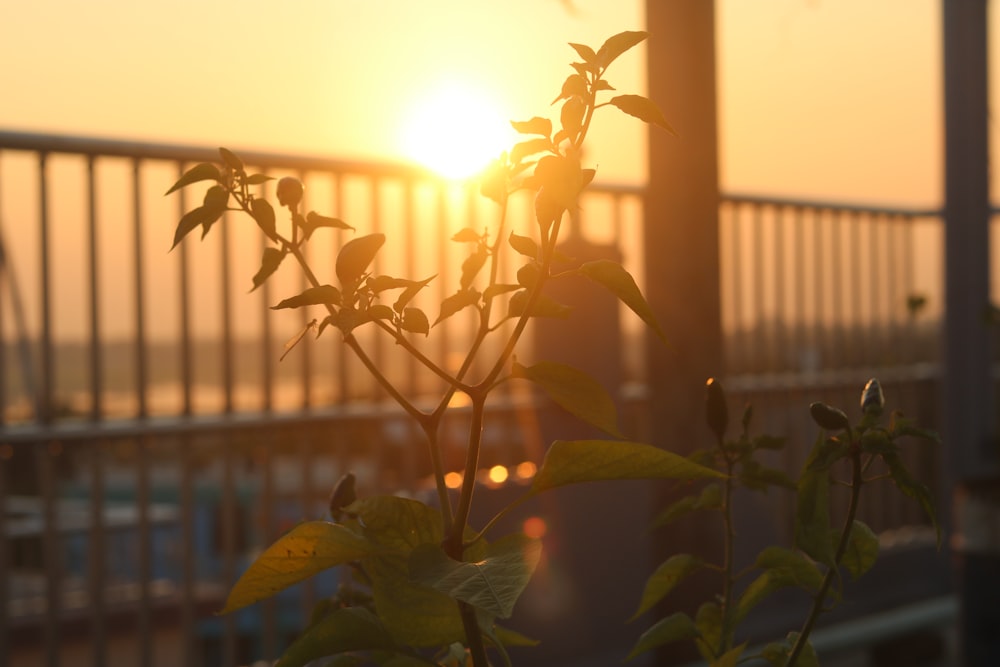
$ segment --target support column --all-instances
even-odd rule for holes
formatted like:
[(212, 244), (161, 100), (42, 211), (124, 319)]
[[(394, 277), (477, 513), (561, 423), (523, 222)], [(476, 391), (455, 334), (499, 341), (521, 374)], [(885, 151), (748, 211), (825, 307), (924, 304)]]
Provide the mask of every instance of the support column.
[(1000, 596), (1000, 446), (996, 437), (997, 409), (991, 376), (991, 327), (984, 316), (990, 302), (989, 283), (989, 196), (987, 48), (987, 0), (943, 0), (945, 136), (945, 212), (944, 439), (953, 494), (954, 521), (951, 544), (956, 556), (956, 580), (960, 601), (960, 642), (964, 665), (1000, 665), (1000, 612), (995, 605)]
[[(722, 351), (718, 212), (719, 200), (717, 154), (714, 2), (710, 0), (647, 0), (648, 60), (648, 91), (679, 135), (675, 137), (656, 129), (650, 130), (648, 195), (645, 203), (644, 246), (646, 296), (671, 344), (667, 347), (650, 335), (648, 377), (651, 429), (655, 444), (683, 454), (709, 438), (704, 415), (705, 379), (722, 374)], [(692, 521), (655, 534), (654, 567), (671, 554), (685, 551), (711, 556), (721, 550), (721, 533), (715, 525)], [(716, 581), (689, 581), (670, 597), (671, 608), (689, 610), (719, 588)], [(657, 664), (672, 664), (695, 657), (686, 646), (671, 644), (660, 653)], [(666, 488), (655, 502), (661, 508), (674, 499)]]

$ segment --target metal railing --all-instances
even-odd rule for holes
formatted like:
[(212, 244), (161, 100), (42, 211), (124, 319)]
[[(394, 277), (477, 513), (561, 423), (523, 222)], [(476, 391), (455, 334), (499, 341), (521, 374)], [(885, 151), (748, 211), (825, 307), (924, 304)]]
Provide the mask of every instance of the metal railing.
[[(306, 286), (289, 271), (247, 296), (264, 244), (256, 226), (234, 216), (200, 243), (191, 238), (168, 254), (177, 220), (195, 204), (195, 194), (161, 196), (188, 166), (218, 158), (210, 149), (0, 132), (0, 607), (0, 665), (35, 658), (47, 665), (67, 664), (68, 647), (81, 635), (93, 664), (108, 664), (124, 652), (130, 664), (153, 665), (173, 650), (178, 664), (234, 664), (250, 656), (272, 656), (333, 581), (318, 579), (296, 597), (278, 600), (241, 616), (210, 617), (252, 550), (268, 543), (296, 520), (323, 515), (326, 494), (341, 473), (353, 469), (366, 492), (424, 493), (428, 472), (413, 428), (339, 346), (306, 339), (284, 362), (276, 363), (283, 344), (309, 323), (309, 313), (272, 312), (268, 306)], [(812, 442), (811, 424), (789, 416), (789, 405), (802, 405), (803, 388), (854, 404), (864, 370), (875, 367), (908, 412), (935, 415), (933, 353), (939, 284), (917, 267), (939, 234), (940, 218), (934, 211), (907, 211), (727, 195), (721, 200), (723, 304), (730, 391), (757, 404), (760, 429)], [(296, 174), (307, 186), (306, 206), (389, 238), (375, 271), (415, 279), (438, 274), (422, 303), (434, 321), (433, 305), (453, 291), (466, 247), (448, 240), (460, 228), (491, 229), (497, 224), (491, 205), (471, 190), (411, 166), (239, 152), (248, 166), (274, 176)], [(594, 184), (573, 232), (618, 251), (641, 286), (642, 188)], [(507, 393), (494, 409), (508, 413), (489, 434), (483, 465), (506, 465), (516, 482), (519, 463), (539, 460), (536, 405), (516, 393)], [(361, 332), (358, 337), (404, 394), (420, 400), (440, 387), (389, 342)], [(422, 344), (427, 356), (451, 368), (470, 321), (459, 312)], [(623, 313), (621, 366), (628, 387), (643, 386), (643, 327)], [(882, 530), (922, 522), (918, 512), (887, 497), (866, 519)], [(344, 234), (330, 232), (309, 250), (317, 266), (331, 266)], [(530, 228), (531, 200), (523, 195), (511, 204), (511, 225), (521, 233)], [(934, 473), (936, 453), (913, 450), (919, 473)], [(458, 443), (466, 416), (459, 409), (444, 431)], [(642, 435), (641, 410), (631, 407), (627, 430)], [(515, 263), (502, 268), (501, 281), (514, 282)], [(801, 463), (793, 451), (782, 463), (791, 469)], [(459, 447), (446, 461), (460, 470)]]

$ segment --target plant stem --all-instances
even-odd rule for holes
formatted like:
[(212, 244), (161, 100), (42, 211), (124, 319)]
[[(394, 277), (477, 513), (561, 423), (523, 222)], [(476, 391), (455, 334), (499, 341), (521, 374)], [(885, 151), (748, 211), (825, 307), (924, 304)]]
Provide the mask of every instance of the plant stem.
[(474, 667), (489, 667), (489, 664), (484, 643), (475, 610), (476, 609), (466, 602), (459, 601), (458, 604), (466, 636), (467, 644), (470, 651)]
[(723, 572), (724, 576), (723, 591), (723, 615), (719, 649), (716, 655), (723, 655), (732, 647), (734, 615), (733, 595), (734, 585), (734, 551), (735, 533), (732, 513), (733, 491), (733, 463), (723, 450), (726, 461), (726, 477), (724, 495), (724, 509), (723, 514), (725, 531)]
[(838, 573), (838, 567), (848, 545), (859, 503), (861, 487), (863, 483), (862, 472), (861, 453), (856, 441), (852, 446), (851, 460), (852, 472), (851, 496), (847, 514), (834, 558), (834, 566), (827, 570), (810, 612), (802, 628), (790, 653), (786, 666), (794, 667), (796, 661), (806, 645), (809, 636), (822, 610), (827, 593)]

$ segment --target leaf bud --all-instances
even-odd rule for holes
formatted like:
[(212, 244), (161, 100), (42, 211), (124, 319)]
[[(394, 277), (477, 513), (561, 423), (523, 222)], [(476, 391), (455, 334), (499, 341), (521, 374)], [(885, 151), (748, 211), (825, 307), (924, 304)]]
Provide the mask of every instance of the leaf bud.
[(543, 235), (547, 235), (549, 229), (553, 224), (562, 214), (564, 209), (555, 199), (550, 193), (546, 185), (539, 188), (536, 196), (534, 205), (536, 218)]
[(280, 205), (285, 206), (294, 211), (300, 203), (303, 197), (304, 187), (302, 183), (299, 179), (292, 177), (283, 177), (277, 182), (276, 193)]
[(356, 500), (355, 484), (356, 480), (354, 473), (347, 472), (337, 483), (329, 499), (329, 508), (331, 516), (336, 520), (339, 520), (342, 513), (342, 509), (348, 506)]
[(849, 428), (849, 422), (845, 413), (841, 410), (821, 402), (813, 402), (810, 406), (810, 414), (816, 424), (825, 430), (835, 431)]
[(881, 413), (885, 403), (884, 394), (879, 382), (876, 378), (870, 378), (866, 384), (862, 393), (860, 402), (862, 410), (865, 414), (872, 414), (877, 415)]
[(724, 391), (719, 381), (713, 378), (709, 378), (706, 384), (707, 393), (706, 398), (706, 420), (708, 425), (720, 443), (723, 441), (725, 432), (728, 425), (728, 413)]

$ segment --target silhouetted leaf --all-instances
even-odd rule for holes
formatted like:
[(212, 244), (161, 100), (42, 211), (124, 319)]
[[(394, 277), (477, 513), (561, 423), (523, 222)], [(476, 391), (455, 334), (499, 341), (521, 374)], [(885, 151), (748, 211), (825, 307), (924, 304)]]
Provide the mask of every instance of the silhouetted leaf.
[(639, 639), (625, 659), (630, 660), (639, 655), (655, 648), (678, 641), (690, 640), (699, 636), (699, 632), (691, 618), (685, 613), (677, 612), (659, 621), (641, 635)]
[(511, 232), (509, 238), (509, 244), (518, 253), (529, 257), (536, 260), (538, 256), (538, 245), (532, 238)]
[(550, 137), (552, 130), (551, 122), (548, 118), (538, 117), (537, 116), (527, 121), (511, 121), (510, 123), (514, 130), (521, 134), (536, 134), (545, 137)]
[(258, 225), (266, 235), (269, 238), (273, 241), (277, 241), (275, 214), (273, 207), (264, 199), (255, 198), (250, 201), (251, 214)]
[(532, 484), (532, 492), (538, 492), (565, 485), (593, 481), (633, 479), (683, 479), (688, 480), (725, 477), (720, 473), (692, 462), (674, 453), (644, 443), (603, 440), (583, 440), (579, 441), (555, 441), (549, 448)]
[(577, 53), (586, 64), (593, 63), (596, 59), (596, 54), (592, 48), (583, 44), (569, 43), (569, 44)]
[(349, 288), (361, 277), (373, 260), (385, 241), (385, 234), (377, 233), (354, 239), (348, 242), (341, 248), (336, 261), (336, 273), (343, 288)]
[(341, 295), (339, 290), (335, 287), (331, 285), (324, 285), (317, 287), (308, 288), (298, 295), (283, 300), (276, 305), (271, 307), (272, 310), (291, 308), (297, 308), (312, 305), (340, 305), (341, 301)]
[(426, 315), (421, 309), (410, 307), (406, 307), (402, 313), (401, 328), (406, 331), (413, 333), (428, 335), (430, 326)]
[(260, 185), (274, 179), (274, 177), (271, 177), (264, 174), (251, 174), (246, 177), (245, 181), (247, 185)]
[(522, 286), (514, 284), (493, 284), (486, 288), (483, 293), (484, 300), (488, 301), (503, 294), (518, 290)]
[(186, 235), (195, 229), (200, 226), (209, 226), (219, 219), (223, 212), (216, 209), (211, 209), (204, 206), (200, 206), (185, 214), (179, 222), (175, 232), (173, 244), (171, 249), (177, 246)]
[(530, 262), (521, 266), (517, 271), (516, 277), (519, 285), (529, 289), (533, 288), (536, 285), (541, 274), (540, 268), (536, 262)]
[(463, 290), (470, 288), (473, 282), (489, 257), (489, 253), (485, 246), (479, 245), (473, 253), (464, 260), (461, 269), (460, 285)]
[(486, 556), (474, 562), (461, 562), (450, 559), (439, 545), (423, 545), (414, 550), (409, 559), (410, 575), (414, 581), (431, 587), (456, 600), (461, 600), (496, 617), (509, 618), (515, 604), (528, 582), (538, 563), (541, 553), (541, 541), (521, 534), (512, 534), (486, 547)]
[[(530, 313), (530, 317), (547, 317), (564, 319), (569, 316), (572, 308), (556, 302), (543, 294), (538, 296)], [(512, 295), (508, 303), (507, 318), (514, 318), (521, 317), (524, 312), (528, 302), (528, 290), (520, 290)]]
[(316, 229), (323, 228), (328, 228), (348, 230), (354, 230), (354, 227), (340, 219), (321, 215), (311, 210), (304, 219), (298, 216), (299, 223), (303, 230), (305, 238), (308, 240)]
[(584, 275), (603, 286), (614, 294), (648, 325), (660, 339), (666, 342), (666, 337), (656, 320), (655, 316), (639, 289), (631, 275), (619, 263), (609, 260), (595, 260), (583, 264), (578, 271)]
[(480, 294), (475, 290), (461, 290), (443, 300), (441, 306), (440, 312), (434, 323), (434, 326), (467, 307), (475, 305), (479, 302)]
[(564, 81), (559, 95), (551, 102), (554, 104), (561, 100), (575, 97), (582, 98), (588, 96), (588, 85), (586, 77), (578, 73), (568, 76)]
[(373, 613), (361, 606), (335, 609), (309, 628), (289, 646), (279, 660), (275, 663), (275, 667), (301, 667), (315, 660), (329, 656), (350, 651), (371, 650), (393, 650), (395, 646), (384, 626)]
[(547, 138), (535, 138), (515, 144), (512, 148), (510, 154), (511, 161), (515, 163), (520, 162), (526, 157), (541, 152), (552, 150), (552, 142)]
[(466, 227), (453, 235), (451, 240), (455, 242), (473, 243), (477, 243), (482, 239), (482, 235), (471, 228)]
[(544, 390), (549, 397), (561, 407), (575, 416), (613, 436), (623, 437), (617, 426), (617, 411), (613, 400), (602, 385), (586, 373), (569, 365), (553, 362), (543, 361), (529, 367), (513, 362), (512, 377), (528, 379)]
[(647, 98), (639, 95), (630, 94), (616, 96), (610, 99), (608, 103), (618, 108), (625, 113), (650, 124), (656, 125), (675, 135), (675, 131), (656, 104)]
[(417, 293), (432, 281), (436, 276), (436, 274), (428, 278), (420, 281), (410, 281), (410, 283), (399, 296), (393, 305), (394, 311), (401, 312), (410, 301), (415, 297)]
[(187, 170), (164, 195), (168, 195), (186, 186), (199, 181), (210, 180), (221, 182), (222, 178), (221, 174), (217, 166), (211, 163), (201, 163)]
[(673, 555), (660, 565), (647, 580), (638, 609), (632, 616), (632, 620), (636, 619), (655, 605), (674, 589), (679, 582), (689, 575), (704, 567), (704, 560), (693, 555), (681, 553)]
[(582, 98), (574, 96), (566, 100), (562, 107), (560, 114), (560, 120), (562, 129), (572, 137), (581, 129), (584, 116), (586, 112), (587, 106)]
[(287, 253), (275, 248), (269, 247), (264, 250), (260, 269), (253, 277), (253, 287), (250, 292), (255, 290), (267, 280), (277, 269)]
[(242, 160), (231, 151), (225, 148), (221, 147), (218, 150), (223, 161), (235, 172), (241, 172), (245, 169)]
[(627, 31), (617, 34), (607, 39), (597, 52), (594, 60), (597, 65), (603, 69), (605, 69), (622, 54), (643, 41), (647, 38), (648, 33), (643, 31)]
[(280, 538), (260, 555), (241, 576), (230, 592), (224, 609), (219, 613), (228, 613), (272, 596), (278, 592), (319, 572), (373, 553), (374, 546), (364, 538), (340, 524), (316, 521), (300, 524)]

